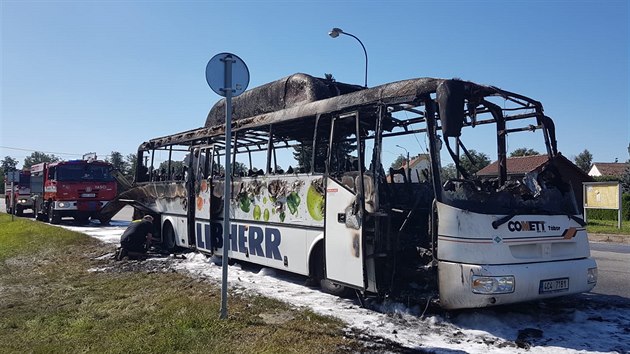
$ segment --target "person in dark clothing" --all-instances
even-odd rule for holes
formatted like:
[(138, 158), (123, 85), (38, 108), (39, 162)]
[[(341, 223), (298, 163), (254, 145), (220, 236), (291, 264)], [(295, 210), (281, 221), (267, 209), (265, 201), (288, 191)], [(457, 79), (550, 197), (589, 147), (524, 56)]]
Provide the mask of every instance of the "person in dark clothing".
[(153, 230), (153, 217), (149, 215), (145, 215), (142, 219), (138, 220), (132, 222), (122, 235), (120, 243), (121, 245), (116, 257), (117, 261), (127, 256), (136, 258), (144, 256), (147, 251), (150, 242), (152, 238)]

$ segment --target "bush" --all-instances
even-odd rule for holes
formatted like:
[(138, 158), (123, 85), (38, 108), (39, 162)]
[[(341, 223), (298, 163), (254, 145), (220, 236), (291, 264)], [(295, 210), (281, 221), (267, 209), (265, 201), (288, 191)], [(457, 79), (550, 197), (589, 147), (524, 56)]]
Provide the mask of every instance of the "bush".
[[(603, 209), (587, 209), (587, 220), (591, 219), (604, 220), (617, 220), (618, 212), (617, 210)], [(630, 221), (630, 193), (624, 193), (622, 196), (622, 220)]]
[(618, 214), (617, 210), (605, 209), (588, 209), (586, 210), (587, 216), (587, 220), (595, 219), (600, 220), (617, 220), (617, 216)]

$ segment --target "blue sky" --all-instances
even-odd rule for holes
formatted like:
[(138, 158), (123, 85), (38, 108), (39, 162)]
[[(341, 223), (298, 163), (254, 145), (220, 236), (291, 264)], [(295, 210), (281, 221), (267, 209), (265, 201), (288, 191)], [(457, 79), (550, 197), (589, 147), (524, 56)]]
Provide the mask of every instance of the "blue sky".
[[(77, 158), (85, 152), (97, 152), (100, 158), (116, 150), (125, 155), (135, 152), (139, 144), (149, 139), (202, 126), (209, 108), (220, 98), (207, 86), (204, 72), (207, 61), (218, 52), (234, 52), (247, 63), (251, 75), (250, 88), (299, 72), (320, 76), (331, 72), (338, 81), (364, 84), (364, 55), (357, 41), (345, 35), (332, 40), (326, 33), (336, 26), (361, 38), (369, 54), (368, 86), (416, 77), (456, 77), (517, 92), (539, 100), (557, 124), (559, 150), (570, 159), (587, 148), (598, 162), (627, 161), (630, 137), (629, 94), (629, 1), (446, 1), (23, 1), (1, 0), (1, 93), (0, 158), (9, 155), (21, 161), (34, 150), (54, 153), (65, 159)], [(496, 149), (490, 141), (470, 141), (467, 145), (492, 157)], [(508, 148), (533, 147), (542, 152), (544, 148), (531, 137), (513, 141)], [(418, 153), (420, 146), (409, 143), (410, 153)]]

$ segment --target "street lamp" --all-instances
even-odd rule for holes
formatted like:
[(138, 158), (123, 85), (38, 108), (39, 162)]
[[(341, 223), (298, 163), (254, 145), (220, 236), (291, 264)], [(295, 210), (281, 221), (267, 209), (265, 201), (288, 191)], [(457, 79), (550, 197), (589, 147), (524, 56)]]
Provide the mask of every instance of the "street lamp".
[(344, 34), (352, 37), (358, 41), (362, 47), (365, 55), (365, 83), (364, 87), (366, 88), (368, 87), (367, 83), (368, 67), (368, 57), (367, 52), (365, 47), (359, 38), (352, 34), (343, 31), (342, 29), (338, 28), (334, 28), (329, 32), (329, 36), (333, 38), (337, 38), (340, 34)]
[(410, 158), (408, 150), (402, 146), (397, 144), (396, 146), (406, 151), (407, 155), (406, 163), (407, 167), (407, 173), (409, 181), (411, 179), (410, 166), (409, 167), (410, 162)]

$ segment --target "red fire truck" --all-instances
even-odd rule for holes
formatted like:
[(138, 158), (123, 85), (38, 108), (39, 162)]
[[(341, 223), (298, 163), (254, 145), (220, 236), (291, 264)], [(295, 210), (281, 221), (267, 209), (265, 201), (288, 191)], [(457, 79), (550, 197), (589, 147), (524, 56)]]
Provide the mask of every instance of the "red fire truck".
[(8, 175), (5, 175), (5, 202), (7, 213), (14, 213), (18, 216), (22, 216), (25, 209), (33, 209), (33, 200), (31, 199), (30, 180), (30, 171), (19, 171), (19, 181), (13, 182), (13, 206), (11, 203), (11, 184), (8, 180)]
[(79, 222), (85, 222), (90, 218), (96, 218), (102, 207), (108, 202), (116, 197), (117, 191), (117, 185), (115, 179), (111, 176), (112, 165), (104, 161), (92, 160), (74, 160), (50, 163), (40, 163), (31, 167), (31, 191), (34, 195), (36, 219), (41, 220), (47, 220), (53, 224), (59, 223), (63, 217), (72, 217)]

